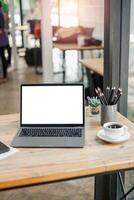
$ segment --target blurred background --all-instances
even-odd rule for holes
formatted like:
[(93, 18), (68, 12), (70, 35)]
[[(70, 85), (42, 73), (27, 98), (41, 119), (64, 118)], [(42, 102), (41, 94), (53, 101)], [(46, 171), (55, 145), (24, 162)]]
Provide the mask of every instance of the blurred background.
[[(83, 82), (85, 86), (85, 90), (90, 93), (89, 77), (94, 80), (93, 76), (94, 72), (92, 71), (87, 72), (85, 68), (80, 64), (81, 52), (74, 48), (71, 50), (66, 49), (65, 54), (65, 59), (63, 56), (63, 51), (54, 44), (61, 44), (65, 46), (69, 44), (78, 45), (78, 40), (79, 36), (83, 36), (88, 42), (87, 46), (92, 45), (92, 41), (95, 46), (102, 46), (98, 51), (97, 47), (94, 51), (83, 51), (83, 59), (94, 59), (98, 58), (103, 59), (104, 55), (103, 49), (104, 43), (104, 0), (33, 0), (0, 0), (3, 4), (3, 11), (7, 17), (5, 23), (5, 28), (8, 34), (10, 50), (5, 50), (5, 55), (8, 60), (8, 78), (6, 82), (0, 83), (0, 114), (9, 114), (19, 112), (19, 92), (20, 84), (25, 83), (44, 83), (48, 81), (56, 83), (63, 83), (63, 73), (61, 73), (64, 65), (66, 72), (64, 83), (76, 83)], [(83, 180), (71, 181), (61, 184), (51, 184), (48, 186), (34, 187), (27, 189), (20, 189), (15, 192), (2, 192), (1, 200), (12, 199), (22, 199), (25, 195), (25, 199), (41, 199), (46, 195), (46, 200), (55, 199), (71, 199), (76, 200), (87, 199), (93, 200), (94, 193), (93, 188), (94, 178), (89, 178)], [(128, 118), (134, 122), (134, 14), (134, 0), (131, 0), (130, 41), (129, 45), (130, 49), (129, 55), (128, 98)], [(128, 188), (134, 184), (133, 177), (133, 172), (129, 173), (126, 173), (126, 187)], [(1, 78), (3, 73), (1, 59), (0, 62), (0, 76)], [(101, 80), (102, 77), (97, 77), (97, 81)]]

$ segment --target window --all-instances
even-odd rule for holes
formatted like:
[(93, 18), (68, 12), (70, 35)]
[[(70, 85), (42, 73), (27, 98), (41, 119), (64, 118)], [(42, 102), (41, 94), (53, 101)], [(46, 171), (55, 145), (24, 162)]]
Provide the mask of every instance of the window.
[(78, 26), (79, 22), (78, 11), (78, 0), (52, 0), (52, 16), (51, 14), (52, 21), (52, 25), (58, 25), (66, 27), (73, 26)]

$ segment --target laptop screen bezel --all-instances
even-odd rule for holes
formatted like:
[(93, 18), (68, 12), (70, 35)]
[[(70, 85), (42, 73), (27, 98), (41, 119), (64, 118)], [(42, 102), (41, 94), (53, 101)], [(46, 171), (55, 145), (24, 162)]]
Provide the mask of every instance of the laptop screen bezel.
[[(23, 127), (84, 127), (85, 122), (84, 101), (84, 85), (82, 84), (21, 84), (20, 99), (20, 126)], [(27, 87), (28, 86), (82, 86), (83, 98), (83, 123), (79, 124), (22, 124), (22, 89), (23, 87)]]

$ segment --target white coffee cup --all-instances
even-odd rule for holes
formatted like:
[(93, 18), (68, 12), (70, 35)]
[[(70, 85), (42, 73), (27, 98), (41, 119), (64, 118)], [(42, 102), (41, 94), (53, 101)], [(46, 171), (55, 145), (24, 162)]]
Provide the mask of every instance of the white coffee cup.
[(78, 35), (77, 40), (78, 45), (80, 46), (84, 46), (85, 44), (85, 37), (82, 35)]
[(126, 132), (128, 132), (128, 127), (120, 123), (116, 122), (107, 122), (109, 123), (105, 123), (103, 126), (104, 132), (104, 134), (107, 138), (115, 140), (120, 138), (121, 136), (125, 135)]

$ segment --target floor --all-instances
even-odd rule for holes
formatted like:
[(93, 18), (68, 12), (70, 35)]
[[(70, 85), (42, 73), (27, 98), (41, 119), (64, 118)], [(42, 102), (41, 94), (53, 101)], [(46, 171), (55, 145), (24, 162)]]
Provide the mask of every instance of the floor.
[(41, 186), (31, 187), (23, 189), (19, 189), (0, 193), (0, 200), (15, 200), (13, 199), (20, 200), (24, 199), (27, 200), (70, 200), (93, 200), (93, 183), (92, 178), (89, 179), (87, 178), (84, 179), (75, 181), (70, 181), (52, 184)]
[[(50, 200), (93, 200), (94, 198), (94, 188), (93, 190), (94, 182), (94, 178), (86, 178), (80, 180), (74, 181), (70, 181), (59, 183), (52, 184), (41, 186), (32, 187), (24, 189), (19, 189), (11, 191), (5, 192), (0, 192), (0, 200), (15, 200), (13, 199), (22, 200), (22, 199), (29, 200), (43, 200), (41, 199)], [(23, 58), (19, 58), (19, 68), (14, 71), (9, 72), (9, 78), (8, 82), (0, 85), (0, 114), (7, 114), (19, 112), (19, 97), (20, 91), (19, 92), (20, 84), (25, 83), (42, 83), (43, 81), (42, 76), (35, 74), (35, 69), (32, 67), (28, 67), (25, 62)], [(72, 54), (66, 54), (70, 61), (66, 64), (69, 66), (68, 68), (66, 80), (68, 82), (77, 82), (81, 77), (81, 71), (76, 62), (70, 59), (76, 60), (77, 56), (76, 52), (72, 52)], [(130, 111), (134, 106), (133, 100), (134, 88), (132, 82), (134, 77), (131, 77), (130, 85), (129, 89), (129, 93)], [(130, 173), (126, 173), (126, 184), (127, 188), (131, 187), (134, 183), (134, 177), (133, 172), (128, 172)], [(54, 55), (55, 62), (54, 63), (54, 71), (60, 71), (59, 65), (61, 61), (57, 59), (57, 51)], [(62, 78), (61, 75), (54, 75), (54, 82), (61, 82)], [(61, 56), (59, 53), (59, 59)], [(86, 83), (86, 77), (85, 79), (85, 85)], [(131, 111), (132, 117), (133, 115)], [(132, 120), (134, 119), (133, 116)]]

